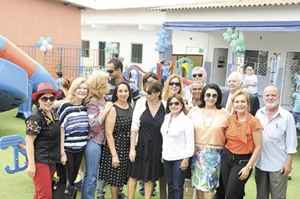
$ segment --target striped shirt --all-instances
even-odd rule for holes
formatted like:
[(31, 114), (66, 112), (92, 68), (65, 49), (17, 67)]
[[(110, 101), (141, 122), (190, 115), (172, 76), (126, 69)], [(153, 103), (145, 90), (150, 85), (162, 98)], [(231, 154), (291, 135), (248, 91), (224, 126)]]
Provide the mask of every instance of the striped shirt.
[(82, 105), (74, 105), (70, 103), (64, 103), (59, 107), (58, 112), (60, 122), (60, 126), (64, 129), (65, 133), (65, 138), (64, 142), (65, 150), (71, 152), (78, 152), (83, 150), (87, 143), (88, 138), (89, 126), (89, 121), (86, 107)]

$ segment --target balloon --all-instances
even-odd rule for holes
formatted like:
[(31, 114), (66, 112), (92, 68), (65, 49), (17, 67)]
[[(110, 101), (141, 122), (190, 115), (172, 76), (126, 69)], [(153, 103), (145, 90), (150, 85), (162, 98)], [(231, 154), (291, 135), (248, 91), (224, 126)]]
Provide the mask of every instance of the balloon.
[(48, 50), (52, 50), (53, 46), (52, 44), (48, 44), (47, 50), (48, 48)]
[(41, 46), (40, 49), (42, 52), (46, 52), (47, 50), (45, 46)]

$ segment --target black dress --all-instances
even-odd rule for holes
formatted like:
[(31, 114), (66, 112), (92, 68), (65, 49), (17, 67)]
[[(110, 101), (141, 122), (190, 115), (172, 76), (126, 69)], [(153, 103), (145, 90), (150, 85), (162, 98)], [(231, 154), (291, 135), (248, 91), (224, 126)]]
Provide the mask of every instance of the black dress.
[(112, 156), (108, 144), (106, 143), (103, 148), (103, 154), (101, 157), (101, 161), (99, 175), (100, 179), (105, 181), (106, 183), (117, 187), (121, 187), (127, 183), (128, 179), (129, 160), (130, 138), (130, 132), (132, 117), (133, 112), (131, 106), (127, 109), (123, 109), (114, 104), (114, 107), (116, 111), (116, 120), (113, 132), (113, 136), (115, 144), (116, 151), (120, 162), (120, 166), (116, 168), (112, 168)]
[(140, 125), (138, 137), (138, 142), (136, 148), (136, 157), (135, 162), (130, 164), (130, 171), (129, 176), (138, 180), (141, 180), (145, 182), (150, 181), (154, 182), (160, 178), (163, 174), (163, 166), (161, 161), (162, 155), (162, 136), (160, 130), (162, 124), (164, 119), (165, 114), (165, 110), (162, 102), (157, 112), (153, 118), (146, 102), (146, 109), (143, 113), (140, 118)]

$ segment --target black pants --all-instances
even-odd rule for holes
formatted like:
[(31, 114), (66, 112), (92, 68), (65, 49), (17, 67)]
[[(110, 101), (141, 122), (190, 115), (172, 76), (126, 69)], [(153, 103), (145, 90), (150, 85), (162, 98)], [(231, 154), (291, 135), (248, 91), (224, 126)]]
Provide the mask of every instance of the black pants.
[(73, 186), (75, 181), (78, 174), (78, 173), (82, 159), (83, 155), (83, 151), (74, 153), (68, 152), (66, 152), (67, 158), (67, 162), (65, 166), (66, 170), (66, 174), (68, 185), (69, 185)]
[(239, 173), (242, 168), (247, 164), (251, 156), (251, 154), (240, 155), (234, 154), (225, 149), (222, 157), (221, 166), (221, 173), (223, 185), (225, 196), (226, 199), (241, 199), (243, 198), (245, 194), (244, 190), (245, 186), (245, 184), (251, 175), (251, 171), (248, 177), (244, 180), (240, 180), (239, 177)]

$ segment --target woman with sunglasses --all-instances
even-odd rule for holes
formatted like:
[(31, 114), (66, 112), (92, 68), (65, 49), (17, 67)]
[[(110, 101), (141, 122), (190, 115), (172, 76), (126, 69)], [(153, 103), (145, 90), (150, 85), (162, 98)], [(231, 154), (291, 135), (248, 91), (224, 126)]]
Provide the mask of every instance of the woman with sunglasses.
[(77, 176), (80, 166), (85, 148), (88, 140), (89, 126), (89, 120), (86, 106), (86, 99), (89, 92), (88, 87), (86, 83), (86, 79), (82, 77), (74, 79), (71, 85), (65, 100), (58, 109), (59, 118), (61, 127), (62, 140), (64, 141), (64, 145), (63, 156), (67, 156), (67, 162), (64, 170), (62, 174), (62, 177), (67, 179), (60, 179), (61, 184), (62, 183), (66, 182), (65, 195), (72, 197), (75, 191), (74, 182)]
[(202, 198), (213, 199), (215, 190), (219, 185), (219, 181), (221, 157), (220, 153), (224, 145), (224, 130), (227, 117), (227, 113), (221, 108), (221, 102), (222, 94), (218, 85), (214, 84), (207, 84), (203, 89), (200, 99), (201, 102), (199, 107), (194, 107), (190, 112), (189, 116), (193, 121), (195, 129), (195, 154), (192, 162), (192, 184), (196, 189), (198, 199)]
[(225, 148), (222, 157), (221, 170), (222, 180), (226, 198), (235, 199), (242, 199), (244, 196), (244, 191), (245, 185), (251, 174), (252, 169), (256, 162), (261, 150), (262, 138), (262, 127), (258, 119), (257, 119), (249, 113), (250, 107), (250, 102), (248, 93), (241, 90), (235, 92), (232, 98), (233, 114), (228, 118), (226, 126), (227, 126), (225, 133), (225, 141), (226, 139)]
[(61, 161), (65, 165), (66, 159), (61, 154), (61, 147), (62, 145), (60, 137), (60, 128), (58, 119), (53, 111), (53, 106), (57, 93), (49, 83), (40, 83), (37, 88), (37, 91), (31, 96), (38, 109), (25, 121), (26, 127), (26, 137), (25, 137), (28, 161), (28, 165), (27, 172), (29, 176), (33, 178), (35, 190), (35, 199), (52, 199), (52, 179), (55, 169), (55, 164)]
[(117, 84), (112, 96), (113, 107), (110, 110), (106, 118), (105, 123), (105, 131), (107, 142), (103, 148), (103, 154), (101, 158), (101, 162), (99, 175), (100, 179), (105, 181), (107, 184), (111, 185), (111, 199), (117, 199), (120, 189), (127, 183), (128, 179), (129, 158), (130, 140), (130, 130), (132, 119), (132, 113), (133, 111), (131, 105), (132, 95), (130, 87), (128, 83), (124, 82), (119, 82), (121, 83)]
[(136, 184), (137, 180), (144, 182), (145, 190), (145, 198), (150, 199), (152, 195), (153, 186), (154, 182), (158, 180), (163, 174), (163, 166), (161, 162), (162, 144), (162, 137), (160, 131), (161, 126), (164, 118), (165, 113), (165, 109), (161, 101), (161, 85), (158, 81), (154, 81), (156, 82), (149, 83), (146, 88), (147, 95), (146, 97), (146, 101), (143, 108), (141, 107), (138, 109), (134, 109), (134, 115), (139, 115), (139, 120), (132, 120), (131, 133), (131, 144), (129, 157), (131, 162), (129, 175), (128, 186), (128, 199), (135, 199), (135, 194)]
[(185, 104), (183, 98), (179, 94), (175, 94), (167, 99), (167, 113), (165, 117), (161, 128), (161, 132), (163, 137), (163, 143), (162, 156), (164, 163), (164, 173), (167, 181), (168, 189), (168, 199), (183, 199), (183, 189), (185, 178), (186, 171), (189, 165), (189, 158), (193, 156), (194, 150), (194, 129), (192, 121), (186, 114)]
[(183, 89), (183, 82), (181, 77), (175, 74), (171, 74), (173, 75), (170, 75), (166, 81), (165, 81), (162, 95), (162, 99), (165, 103), (169, 97), (174, 95), (177, 94), (178, 94), (183, 97), (184, 96)]

